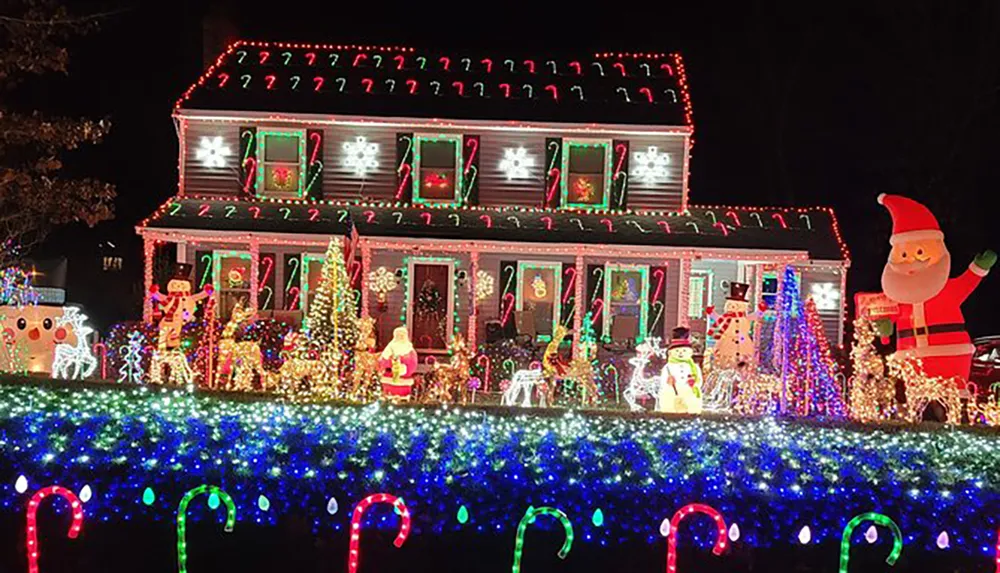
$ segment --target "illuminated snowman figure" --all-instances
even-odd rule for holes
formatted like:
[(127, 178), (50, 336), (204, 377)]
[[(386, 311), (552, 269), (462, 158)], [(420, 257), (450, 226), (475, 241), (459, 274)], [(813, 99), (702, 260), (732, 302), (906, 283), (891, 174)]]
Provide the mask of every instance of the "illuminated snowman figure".
[(673, 330), (668, 350), (667, 364), (662, 370), (657, 407), (659, 411), (671, 413), (702, 413), (701, 387), (702, 383), (702, 375), (699, 365), (693, 361), (693, 350), (689, 339), (690, 331), (685, 327), (678, 327)]
[(181, 332), (183, 325), (193, 320), (198, 303), (212, 295), (213, 289), (212, 284), (207, 284), (202, 292), (197, 294), (191, 294), (192, 283), (189, 277), (192, 269), (191, 264), (178, 263), (174, 276), (168, 283), (166, 296), (160, 293), (158, 285), (153, 285), (150, 290), (150, 297), (154, 303), (159, 305), (162, 315), (159, 325), (159, 334), (158, 347), (169, 349), (179, 348)]
[[(711, 351), (711, 369), (734, 370), (740, 363), (755, 364), (756, 345), (753, 336), (753, 332), (758, 316), (756, 312), (748, 313), (750, 303), (746, 300), (749, 284), (734, 282), (730, 284), (730, 293), (724, 305), (724, 313), (720, 316), (714, 316), (712, 307), (706, 309), (708, 314), (714, 318), (713, 324), (706, 335), (716, 341)], [(759, 310), (765, 310), (766, 306), (762, 303)]]

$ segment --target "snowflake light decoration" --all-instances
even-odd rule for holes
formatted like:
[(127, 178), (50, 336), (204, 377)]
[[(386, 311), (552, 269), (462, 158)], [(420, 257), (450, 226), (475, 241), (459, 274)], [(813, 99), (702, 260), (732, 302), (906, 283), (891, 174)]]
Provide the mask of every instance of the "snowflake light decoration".
[(527, 149), (522, 147), (504, 149), (504, 156), (499, 165), (499, 169), (505, 174), (508, 180), (529, 178), (530, 174), (530, 169), (534, 167), (535, 163), (534, 157), (528, 154)]
[(659, 152), (657, 146), (649, 146), (646, 151), (633, 153), (632, 177), (644, 183), (649, 184), (668, 178), (670, 159), (669, 154), (663, 152)]
[(488, 271), (482, 270), (478, 270), (476, 275), (475, 294), (474, 292), (476, 305), (490, 297), (494, 292), (494, 278)]
[(396, 275), (383, 266), (379, 266), (376, 270), (370, 272), (368, 277), (369, 285), (369, 289), (376, 294), (378, 302), (382, 303), (386, 302), (386, 294), (397, 288), (398, 282)]
[(352, 142), (344, 142), (343, 146), (344, 158), (343, 163), (346, 168), (352, 170), (355, 175), (361, 177), (365, 176), (368, 172), (377, 169), (379, 165), (377, 158), (380, 146), (376, 143), (371, 143), (363, 136), (359, 136)]
[(195, 156), (197, 160), (201, 162), (204, 167), (209, 168), (224, 168), (227, 162), (226, 158), (232, 154), (230, 146), (224, 144), (222, 136), (216, 136), (214, 137), (201, 137)]
[(818, 310), (837, 310), (840, 298), (840, 294), (833, 282), (824, 282), (822, 283), (814, 283), (811, 287), (811, 295), (815, 303)]

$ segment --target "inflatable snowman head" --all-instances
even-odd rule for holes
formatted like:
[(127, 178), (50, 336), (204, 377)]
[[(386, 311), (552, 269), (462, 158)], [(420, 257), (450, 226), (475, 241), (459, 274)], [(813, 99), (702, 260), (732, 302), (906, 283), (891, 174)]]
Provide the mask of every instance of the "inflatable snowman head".
[(0, 306), (0, 331), (2, 335), (0, 346), (0, 370), (26, 370), (33, 373), (50, 373), (55, 345), (62, 343), (76, 344), (76, 335), (68, 325), (59, 325), (59, 320), (64, 314), (64, 307), (30, 305), (22, 307)]
[(730, 291), (724, 304), (724, 313), (746, 313), (749, 308), (749, 303), (746, 298), (750, 285), (745, 283), (731, 282), (729, 285)]

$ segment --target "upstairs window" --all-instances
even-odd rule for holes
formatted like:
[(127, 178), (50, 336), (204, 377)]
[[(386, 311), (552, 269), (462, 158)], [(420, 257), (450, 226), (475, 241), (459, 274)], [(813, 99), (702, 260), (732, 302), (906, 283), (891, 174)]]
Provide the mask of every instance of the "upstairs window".
[(602, 210), (609, 209), (611, 185), (610, 181), (612, 156), (611, 151), (611, 142), (606, 140), (566, 140), (563, 155), (563, 165), (561, 185), (562, 189), (562, 206), (566, 208), (576, 208)]
[(416, 152), (414, 158), (415, 183), (413, 197), (413, 204), (460, 205), (462, 202), (462, 137), (458, 135), (441, 135), (439, 136), (416, 136)]
[(302, 130), (296, 131), (261, 131), (258, 136), (258, 158), (257, 190), (259, 196), (283, 198), (301, 198), (303, 194), (303, 182), (306, 172), (305, 134)]

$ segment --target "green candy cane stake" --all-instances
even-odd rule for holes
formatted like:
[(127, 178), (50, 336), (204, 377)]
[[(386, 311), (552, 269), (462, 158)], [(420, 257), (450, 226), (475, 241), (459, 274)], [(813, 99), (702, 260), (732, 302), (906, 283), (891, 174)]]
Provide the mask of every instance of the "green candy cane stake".
[(236, 517), (236, 510), (235, 505), (231, 497), (217, 486), (209, 485), (202, 485), (187, 492), (182, 499), (178, 507), (177, 524), (177, 543), (178, 569), (179, 573), (187, 573), (186, 526), (186, 516), (187, 508), (192, 499), (204, 493), (213, 494), (219, 498), (227, 507), (227, 516), (224, 528), (224, 532), (232, 532)]
[(558, 519), (561, 523), (565, 531), (565, 540), (557, 555), (560, 559), (564, 559), (571, 549), (574, 536), (572, 525), (570, 521), (563, 512), (555, 508), (547, 507), (535, 508), (531, 507), (526, 512), (518, 526), (515, 542), (513, 567), (512, 573), (520, 573), (520, 564), (523, 551), (524, 537), (527, 527), (539, 515), (550, 515)]
[(881, 526), (887, 527), (891, 530), (894, 539), (893, 543), (893, 547), (886, 561), (888, 565), (892, 566), (901, 554), (903, 543), (903, 537), (899, 528), (895, 522), (890, 518), (882, 514), (871, 512), (856, 516), (848, 523), (843, 532), (841, 545), (839, 573), (847, 573), (848, 571), (850, 544), (851, 536), (854, 529), (864, 521), (870, 521)]

